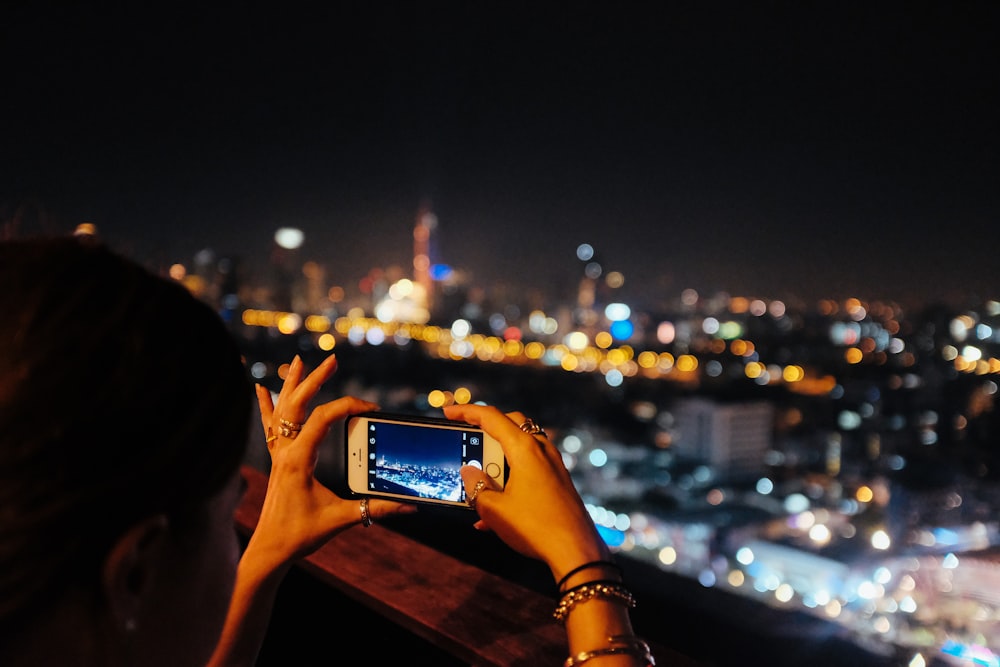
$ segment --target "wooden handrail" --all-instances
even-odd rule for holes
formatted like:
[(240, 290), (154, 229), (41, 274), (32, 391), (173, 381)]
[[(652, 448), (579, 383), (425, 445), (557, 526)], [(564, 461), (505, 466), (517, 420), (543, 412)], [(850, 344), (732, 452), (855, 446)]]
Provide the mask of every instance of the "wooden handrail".
[[(471, 666), (560, 666), (567, 655), (564, 629), (551, 617), (554, 599), (452, 557), (376, 523), (367, 529), (360, 526), (346, 530), (300, 563), (305, 572), (394, 623)], [(256, 527), (267, 484), (267, 474), (247, 465), (242, 471), (249, 487), (236, 514), (237, 528), (248, 537)], [(690, 658), (660, 646), (652, 647), (660, 665), (696, 666)]]

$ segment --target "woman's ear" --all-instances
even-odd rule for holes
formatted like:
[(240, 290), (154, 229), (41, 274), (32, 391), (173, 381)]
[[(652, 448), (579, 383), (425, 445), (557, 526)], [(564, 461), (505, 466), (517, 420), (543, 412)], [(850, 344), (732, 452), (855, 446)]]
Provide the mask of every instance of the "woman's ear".
[(169, 522), (165, 514), (158, 514), (143, 519), (135, 524), (119, 537), (106, 556), (102, 573), (102, 584), (116, 627), (129, 633), (136, 629), (141, 608), (154, 580), (156, 569), (162, 566), (162, 560), (165, 556), (164, 548), (168, 534)]

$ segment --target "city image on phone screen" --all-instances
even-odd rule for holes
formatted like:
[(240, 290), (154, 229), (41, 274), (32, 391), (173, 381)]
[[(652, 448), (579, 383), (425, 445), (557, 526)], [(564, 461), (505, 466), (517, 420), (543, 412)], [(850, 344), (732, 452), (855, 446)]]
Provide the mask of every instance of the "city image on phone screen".
[(452, 502), (464, 502), (464, 487), (460, 474), (461, 466), (468, 464), (483, 467), (483, 433), (475, 429), (437, 428), (371, 420), (368, 424), (368, 490)]

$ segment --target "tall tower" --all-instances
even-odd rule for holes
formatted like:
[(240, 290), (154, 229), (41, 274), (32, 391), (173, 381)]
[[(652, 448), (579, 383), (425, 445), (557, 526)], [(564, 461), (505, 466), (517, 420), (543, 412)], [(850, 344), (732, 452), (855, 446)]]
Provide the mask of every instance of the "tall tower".
[(428, 203), (423, 203), (419, 209), (414, 230), (414, 256), (413, 260), (414, 274), (414, 282), (423, 287), (426, 298), (428, 311), (432, 311), (434, 298), (433, 285), (433, 279), (431, 273), (431, 239), (438, 222)]

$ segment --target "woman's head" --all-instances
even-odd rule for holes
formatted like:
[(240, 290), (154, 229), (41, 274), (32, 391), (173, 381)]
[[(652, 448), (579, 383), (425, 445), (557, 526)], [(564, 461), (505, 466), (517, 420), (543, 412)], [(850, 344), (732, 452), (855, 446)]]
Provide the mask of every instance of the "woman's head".
[(149, 516), (168, 516), (173, 531), (196, 521), (208, 503), (230, 481), (243, 458), (251, 415), (251, 392), (238, 347), (215, 312), (174, 281), (157, 276), (101, 246), (64, 238), (0, 242), (0, 634), (69, 589), (96, 589), (102, 561), (123, 532)]

